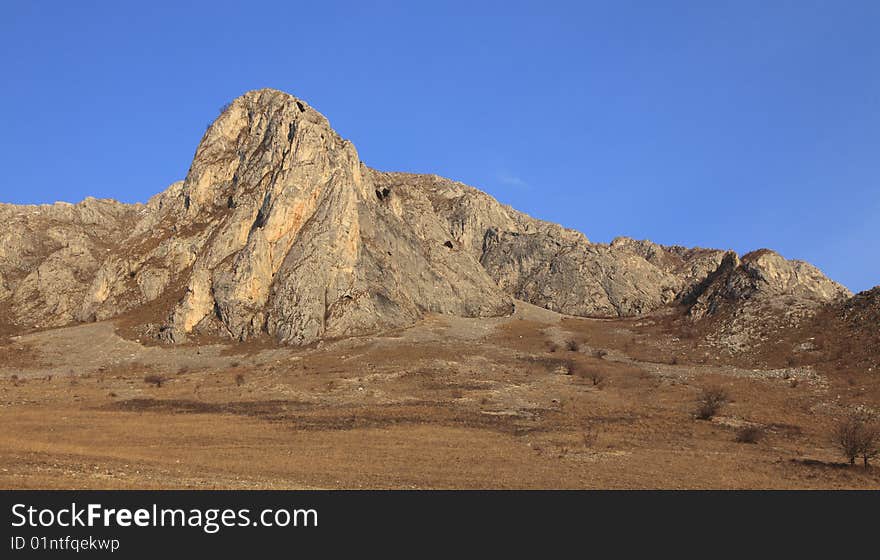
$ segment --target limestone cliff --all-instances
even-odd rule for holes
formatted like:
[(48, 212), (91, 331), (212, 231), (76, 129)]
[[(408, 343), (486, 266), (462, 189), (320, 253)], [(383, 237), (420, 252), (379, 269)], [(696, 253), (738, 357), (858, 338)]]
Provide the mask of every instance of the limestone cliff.
[(89, 199), (77, 205), (62, 204), (34, 207), (0, 205), (0, 301), (7, 328), (21, 330), (108, 319), (127, 312), (145, 325), (143, 331), (170, 341), (183, 341), (191, 332), (210, 332), (241, 340), (265, 333), (282, 342), (300, 344), (324, 338), (354, 335), (411, 324), (428, 312), (472, 317), (510, 314), (517, 298), (560, 312), (578, 315), (620, 316), (641, 314), (685, 300), (694, 314), (712, 313), (721, 302), (744, 300), (757, 294), (809, 296), (823, 302), (839, 299), (848, 293), (809, 265), (767, 254), (738, 258), (723, 251), (664, 246), (620, 237), (610, 244), (593, 244), (581, 233), (526, 216), (471, 187), (436, 176), (378, 172), (363, 166), (353, 145), (332, 130), (326, 118), (302, 100), (275, 90), (256, 90), (243, 95), (227, 106), (201, 139), (186, 178), (143, 204), (129, 205)]

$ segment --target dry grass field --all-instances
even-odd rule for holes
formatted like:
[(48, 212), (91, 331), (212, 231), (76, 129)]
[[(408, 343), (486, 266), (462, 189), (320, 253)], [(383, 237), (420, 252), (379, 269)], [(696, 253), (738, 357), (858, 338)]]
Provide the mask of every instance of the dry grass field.
[[(849, 407), (880, 404), (877, 384), (855, 382), (826, 368), (800, 365), (759, 369), (716, 356), (649, 320), (602, 320), (565, 317), (518, 302), (514, 316), (494, 319), (464, 319), (434, 315), (409, 329), (323, 343), (305, 348), (284, 348), (261, 342), (236, 345), (204, 340), (181, 346), (146, 345), (118, 323), (100, 322), (6, 338), (0, 350), (0, 488), (635, 488), (880, 488), (880, 468), (849, 467), (829, 438), (834, 425)], [(701, 392), (718, 388), (728, 397), (710, 419), (695, 418)]]

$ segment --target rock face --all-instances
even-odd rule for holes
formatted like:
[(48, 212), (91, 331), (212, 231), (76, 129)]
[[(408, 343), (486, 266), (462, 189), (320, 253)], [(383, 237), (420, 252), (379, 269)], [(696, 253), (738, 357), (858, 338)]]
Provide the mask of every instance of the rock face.
[(690, 319), (707, 325), (709, 333), (707, 338), (721, 348), (734, 353), (746, 351), (758, 345), (769, 343), (785, 331), (812, 320), (826, 305), (843, 301), (852, 295), (847, 289), (826, 277), (815, 267), (802, 261), (787, 260), (771, 250), (762, 249), (745, 255), (741, 259), (733, 252), (726, 253), (717, 269), (682, 294), (681, 298)]
[(116, 243), (118, 233), (141, 209), (137, 204), (132, 206), (89, 198), (76, 205), (60, 203), (54, 205), (24, 206), (0, 204), (0, 313), (0, 322), (8, 324), (20, 324), (32, 327), (54, 327), (68, 324), (76, 319), (88, 284), (105, 258), (119, 247)]
[(741, 260), (732, 252), (725, 254), (719, 267), (683, 297), (689, 305), (689, 314), (696, 318), (714, 314), (727, 307), (736, 307), (749, 300), (764, 300), (786, 296), (791, 300), (804, 300), (818, 304), (841, 300), (852, 295), (846, 288), (824, 276), (817, 268), (803, 261), (787, 260), (771, 250), (763, 249), (744, 255)]
[(196, 328), (211, 329), (241, 340), (265, 332), (284, 342), (305, 343), (321, 338), (353, 335), (411, 323), (427, 312), (477, 316), (510, 313), (512, 302), (471, 258), (442, 244), (448, 237), (437, 218), (419, 207), (416, 196), (406, 205), (397, 195), (376, 189), (352, 144), (337, 135), (323, 116), (301, 101), (278, 91), (260, 90), (236, 99), (208, 130), (197, 151), (185, 182), (151, 204), (156, 208), (130, 245), (156, 245), (143, 259), (139, 250), (104, 267), (90, 290), (86, 313), (109, 317), (133, 288), (113, 294), (122, 273), (133, 271), (143, 300), (157, 299), (172, 284), (182, 293), (161, 333), (170, 340), (181, 340)]
[(431, 204), (426, 210), (439, 216), (455, 244), (478, 261), (502, 290), (516, 298), (562, 313), (585, 316), (626, 316), (648, 312), (675, 301), (682, 290), (703, 279), (720, 264), (724, 251), (665, 247), (646, 241), (618, 238), (609, 245), (590, 243), (582, 233), (532, 218), (503, 205), (484, 193), (465, 185), (435, 176), (373, 172), (374, 182), (381, 188), (409, 197), (406, 204), (412, 204), (413, 196), (426, 197)]
[(804, 295), (828, 302), (848, 294), (808, 264), (785, 260), (773, 253), (751, 254), (741, 260), (723, 251), (664, 246), (620, 237), (610, 244), (591, 244), (583, 234), (523, 215), (473, 188), (435, 176), (379, 172), (363, 166), (353, 145), (334, 132), (325, 118), (301, 100), (275, 90), (257, 90), (234, 100), (208, 129), (198, 147), (187, 177), (141, 206), (89, 199), (80, 204), (33, 207), (0, 205), (0, 301), (7, 328), (20, 330), (111, 318), (124, 313), (143, 324), (145, 331), (170, 341), (181, 341), (194, 332), (210, 332), (241, 340), (265, 333), (282, 342), (300, 344), (323, 338), (349, 336), (411, 324), (428, 312), (473, 317), (509, 314), (517, 298), (570, 315), (633, 316), (686, 301), (694, 315), (710, 314), (723, 303), (762, 295)]

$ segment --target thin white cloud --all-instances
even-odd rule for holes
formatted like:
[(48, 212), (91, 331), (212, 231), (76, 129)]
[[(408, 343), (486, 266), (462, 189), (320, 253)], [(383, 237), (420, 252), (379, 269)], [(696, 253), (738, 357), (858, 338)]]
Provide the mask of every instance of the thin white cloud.
[(513, 174), (506, 172), (500, 172), (496, 174), (496, 178), (499, 183), (506, 186), (510, 186), (518, 188), (523, 188), (525, 189), (529, 188), (529, 184), (521, 178)]

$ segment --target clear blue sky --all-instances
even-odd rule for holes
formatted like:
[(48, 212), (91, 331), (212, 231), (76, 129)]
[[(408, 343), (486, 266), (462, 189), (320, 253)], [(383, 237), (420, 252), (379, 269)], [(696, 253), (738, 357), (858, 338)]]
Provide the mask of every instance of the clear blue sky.
[(198, 141), (223, 104), (251, 88), (274, 87), (300, 96), (325, 114), (339, 133), (353, 141), (366, 164), (380, 169), (438, 173), (476, 186), (521, 210), (581, 230), (597, 242), (624, 235), (666, 243), (749, 250), (767, 246), (789, 257), (809, 260), (856, 292), (880, 283), (880, 1), (762, 1), (445, 2), (172, 2), (4, 1), (0, 7), (0, 124), (2, 131), (0, 202), (28, 203), (79, 200), (88, 195), (141, 202), (185, 175)]

